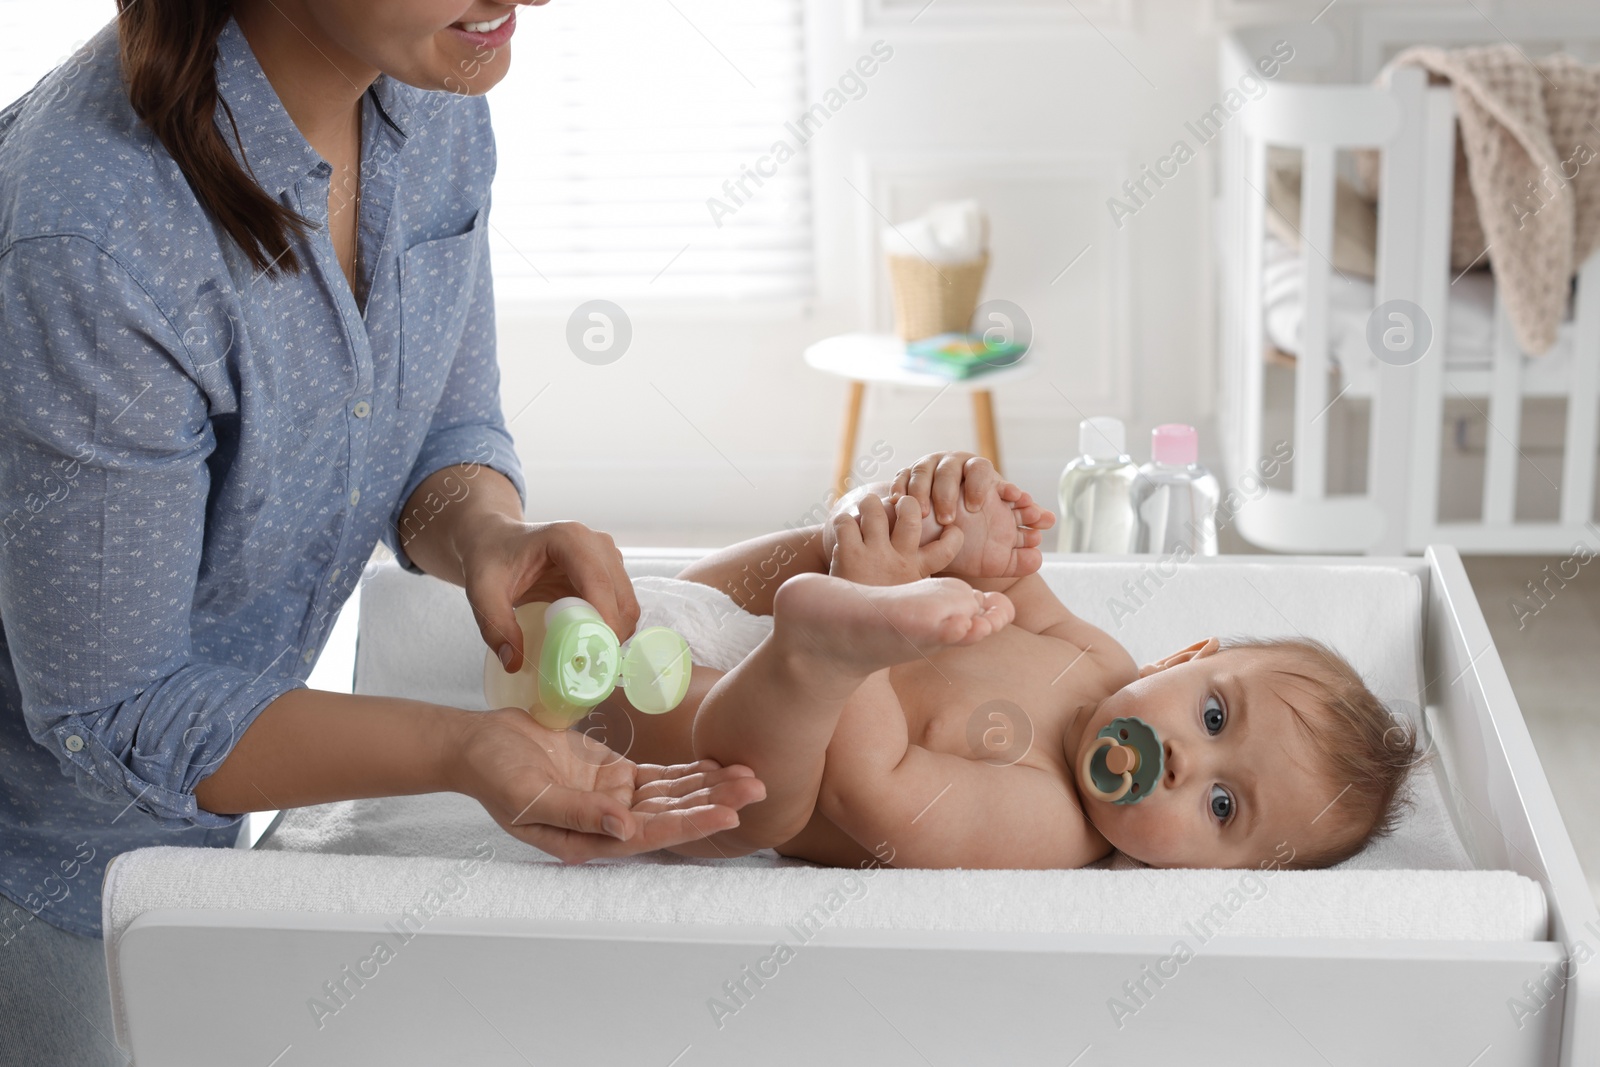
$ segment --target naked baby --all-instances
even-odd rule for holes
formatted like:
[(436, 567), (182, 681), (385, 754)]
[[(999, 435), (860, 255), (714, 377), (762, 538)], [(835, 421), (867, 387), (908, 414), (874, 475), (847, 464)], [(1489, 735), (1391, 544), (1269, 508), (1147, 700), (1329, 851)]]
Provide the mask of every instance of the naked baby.
[[(638, 579), (641, 625), (680, 623), (683, 610), (722, 603), (717, 633), (742, 642), (720, 667), (697, 663), (684, 703), (662, 715), (641, 715), (616, 694), (575, 726), (637, 761), (670, 764), (706, 758), (751, 767), (766, 786), (766, 797), (741, 809), (739, 826), (672, 849), (688, 856), (736, 856), (763, 848), (833, 866), (884, 860), (897, 867), (1076, 868), (1099, 861), (1113, 850), (1155, 867), (1322, 867), (1341, 861), (1394, 827), (1398, 791), (1417, 755), (1413, 728), (1390, 715), (1341, 656), (1314, 641), (1199, 641), (1141, 668), (1110, 635), (1074, 615), (1039, 575), (1041, 534), (1055, 519), (982, 457), (943, 452), (840, 500), (826, 524), (754, 538), (692, 563), (675, 579)], [(1116, 802), (1084, 774), (1103, 727), (1128, 716), (1149, 724), (1160, 750), (1159, 773), (1136, 803)], [(993, 727), (1012, 741), (1000, 759), (982, 739)]]

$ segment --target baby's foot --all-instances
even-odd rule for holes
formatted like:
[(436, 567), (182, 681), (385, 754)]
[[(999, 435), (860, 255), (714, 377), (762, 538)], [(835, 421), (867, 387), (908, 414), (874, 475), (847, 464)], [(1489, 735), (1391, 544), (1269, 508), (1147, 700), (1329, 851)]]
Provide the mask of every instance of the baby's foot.
[(976, 591), (957, 578), (929, 578), (897, 586), (867, 586), (824, 574), (808, 573), (792, 577), (779, 588), (774, 605), (774, 636), (790, 642), (799, 654), (817, 659), (819, 668), (859, 680), (877, 670), (924, 656), (942, 647), (975, 643), (1009, 623), (1016, 612), (1010, 600), (1001, 593)]
[[(967, 511), (964, 503), (957, 501), (953, 522), (963, 533), (962, 546), (944, 572), (971, 577), (1019, 577), (1036, 571), (1042, 563), (1040, 530), (1053, 524), (1053, 516), (1035, 503), (1030, 496), (1012, 483), (997, 480), (985, 492), (981, 507), (976, 511)], [(933, 515), (923, 517), (922, 541), (926, 542), (937, 538), (941, 529)]]

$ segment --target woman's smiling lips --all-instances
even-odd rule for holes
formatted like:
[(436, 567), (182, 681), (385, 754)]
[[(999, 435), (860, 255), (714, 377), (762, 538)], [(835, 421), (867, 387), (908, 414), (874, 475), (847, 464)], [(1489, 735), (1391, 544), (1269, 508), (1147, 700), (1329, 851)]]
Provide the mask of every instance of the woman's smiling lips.
[(452, 32), (473, 45), (483, 48), (497, 48), (510, 40), (510, 36), (517, 30), (517, 10), (508, 11), (497, 19), (485, 19), (485, 21), (469, 21), (453, 22), (449, 28)]

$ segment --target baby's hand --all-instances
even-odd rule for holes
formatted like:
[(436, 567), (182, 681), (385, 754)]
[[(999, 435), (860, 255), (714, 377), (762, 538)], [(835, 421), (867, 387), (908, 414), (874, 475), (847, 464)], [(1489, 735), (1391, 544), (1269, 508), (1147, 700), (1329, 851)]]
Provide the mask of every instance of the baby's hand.
[(1055, 515), (1034, 502), (1020, 487), (1002, 479), (988, 459), (963, 451), (928, 454), (911, 467), (900, 471), (892, 486), (891, 500), (915, 499), (921, 517), (931, 513), (935, 522), (962, 528), (966, 536), (961, 550), (946, 568), (948, 573), (965, 577), (1021, 577), (1037, 571), (1042, 563), (1042, 531), (1054, 526)]
[(880, 497), (869, 493), (859, 502), (859, 519), (849, 511), (841, 511), (831, 519), (833, 546), (829, 569), (831, 575), (868, 585), (893, 585), (913, 582), (945, 570), (960, 550), (964, 535), (959, 527), (952, 525), (945, 527), (938, 539), (922, 546), (922, 520), (916, 502), (907, 495), (898, 500), (892, 534), (887, 510)]

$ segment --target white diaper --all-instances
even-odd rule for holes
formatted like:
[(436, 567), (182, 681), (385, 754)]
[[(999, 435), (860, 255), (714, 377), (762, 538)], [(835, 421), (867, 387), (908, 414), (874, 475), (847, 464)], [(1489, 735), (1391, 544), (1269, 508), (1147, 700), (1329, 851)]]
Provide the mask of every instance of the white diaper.
[(773, 630), (773, 617), (750, 614), (723, 591), (701, 583), (674, 578), (647, 576), (633, 579), (633, 586), (642, 611), (636, 629), (663, 625), (678, 632), (688, 642), (694, 664), (727, 671), (739, 663)]

